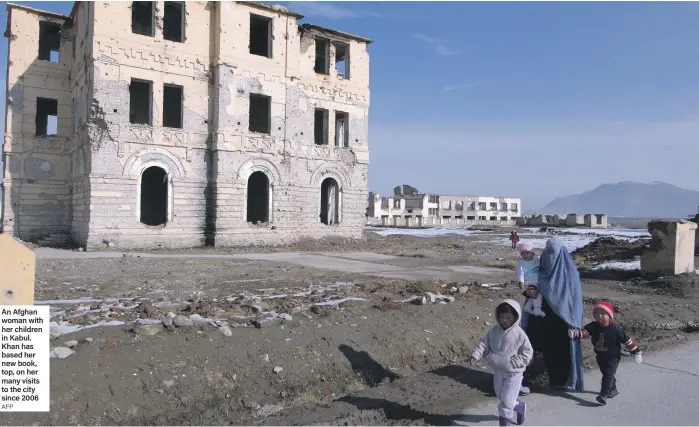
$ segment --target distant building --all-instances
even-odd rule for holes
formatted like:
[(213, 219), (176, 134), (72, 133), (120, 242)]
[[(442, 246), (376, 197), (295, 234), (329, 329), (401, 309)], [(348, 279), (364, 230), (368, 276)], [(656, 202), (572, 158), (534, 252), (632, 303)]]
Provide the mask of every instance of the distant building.
[(373, 193), (369, 193), (369, 205), (367, 211), (367, 223), (373, 225), (419, 227), (442, 226), (490, 225), (514, 225), (521, 214), (521, 198), (478, 196), (457, 196), (420, 193), (416, 188), (406, 185), (394, 188), (394, 196), (383, 196)]

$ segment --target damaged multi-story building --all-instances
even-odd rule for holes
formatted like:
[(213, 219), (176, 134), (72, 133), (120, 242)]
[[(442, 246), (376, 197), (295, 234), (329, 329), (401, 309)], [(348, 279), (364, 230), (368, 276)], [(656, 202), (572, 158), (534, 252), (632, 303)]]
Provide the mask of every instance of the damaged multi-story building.
[(191, 247), (205, 244), (228, 245), (290, 242), (303, 237), (360, 236), (364, 225), (367, 193), (369, 73), (368, 39), (298, 21), (304, 17), (283, 7), (250, 2), (75, 2), (69, 17), (8, 3), (6, 37), (8, 41), (7, 104), (3, 159), (2, 231), (24, 240), (48, 244), (74, 243), (84, 247)]
[(414, 187), (406, 184), (395, 187), (393, 196), (385, 197), (369, 192), (366, 219), (368, 225), (374, 225), (404, 227), (460, 226), (481, 225), (514, 225), (521, 215), (521, 199), (508, 197), (470, 196), (457, 196), (422, 193)]

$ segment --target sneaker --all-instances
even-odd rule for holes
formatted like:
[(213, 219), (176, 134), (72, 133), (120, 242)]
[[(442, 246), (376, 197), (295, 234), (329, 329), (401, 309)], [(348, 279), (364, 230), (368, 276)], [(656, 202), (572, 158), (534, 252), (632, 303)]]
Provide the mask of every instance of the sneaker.
[(612, 398), (616, 397), (619, 393), (617, 389), (613, 389), (613, 390), (609, 392), (607, 397), (611, 399)]
[(523, 424), (525, 420), (526, 410), (526, 404), (524, 401), (518, 400), (514, 410), (516, 414), (516, 423), (517, 425), (521, 425)]
[(598, 395), (596, 399), (597, 402), (601, 405), (606, 405), (606, 397), (601, 395)]
[(518, 393), (522, 396), (525, 396), (530, 394), (531, 392), (530, 388), (526, 386), (522, 385), (520, 388), (520, 392)]

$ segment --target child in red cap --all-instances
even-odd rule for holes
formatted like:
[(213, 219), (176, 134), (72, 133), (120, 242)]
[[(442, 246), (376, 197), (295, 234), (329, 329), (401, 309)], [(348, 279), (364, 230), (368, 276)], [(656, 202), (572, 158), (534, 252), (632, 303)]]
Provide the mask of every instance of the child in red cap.
[(591, 338), (596, 356), (597, 363), (602, 374), (601, 389), (597, 399), (598, 404), (605, 405), (608, 398), (612, 398), (619, 394), (617, 389), (615, 376), (621, 357), (620, 349), (623, 344), (633, 356), (636, 363), (642, 363), (642, 353), (631, 338), (622, 330), (620, 326), (613, 322), (614, 310), (610, 303), (602, 301), (594, 305), (593, 314), (595, 321), (588, 324), (581, 329), (569, 329), (569, 338), (574, 339)]

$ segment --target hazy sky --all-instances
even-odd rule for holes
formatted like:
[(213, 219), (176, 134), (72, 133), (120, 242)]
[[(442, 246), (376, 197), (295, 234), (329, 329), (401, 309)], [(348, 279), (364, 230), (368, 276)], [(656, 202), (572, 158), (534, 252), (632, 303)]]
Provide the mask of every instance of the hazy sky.
[[(395, 185), (409, 183), (422, 191), (453, 194), (516, 196), (524, 198), (525, 209), (541, 206), (554, 197), (580, 193), (607, 182), (631, 181), (662, 181), (699, 191), (699, 56), (699, 3), (565, 2), (488, 2), (283, 2), (291, 9), (307, 16), (302, 20), (368, 37), (375, 41), (369, 48), (371, 62), (370, 151), (369, 186), (372, 191), (388, 194)], [(68, 14), (73, 2), (21, 2), (42, 9)], [(2, 44), (0, 69), (5, 69), (7, 45)], [(7, 15), (2, 13), (2, 29)]]

